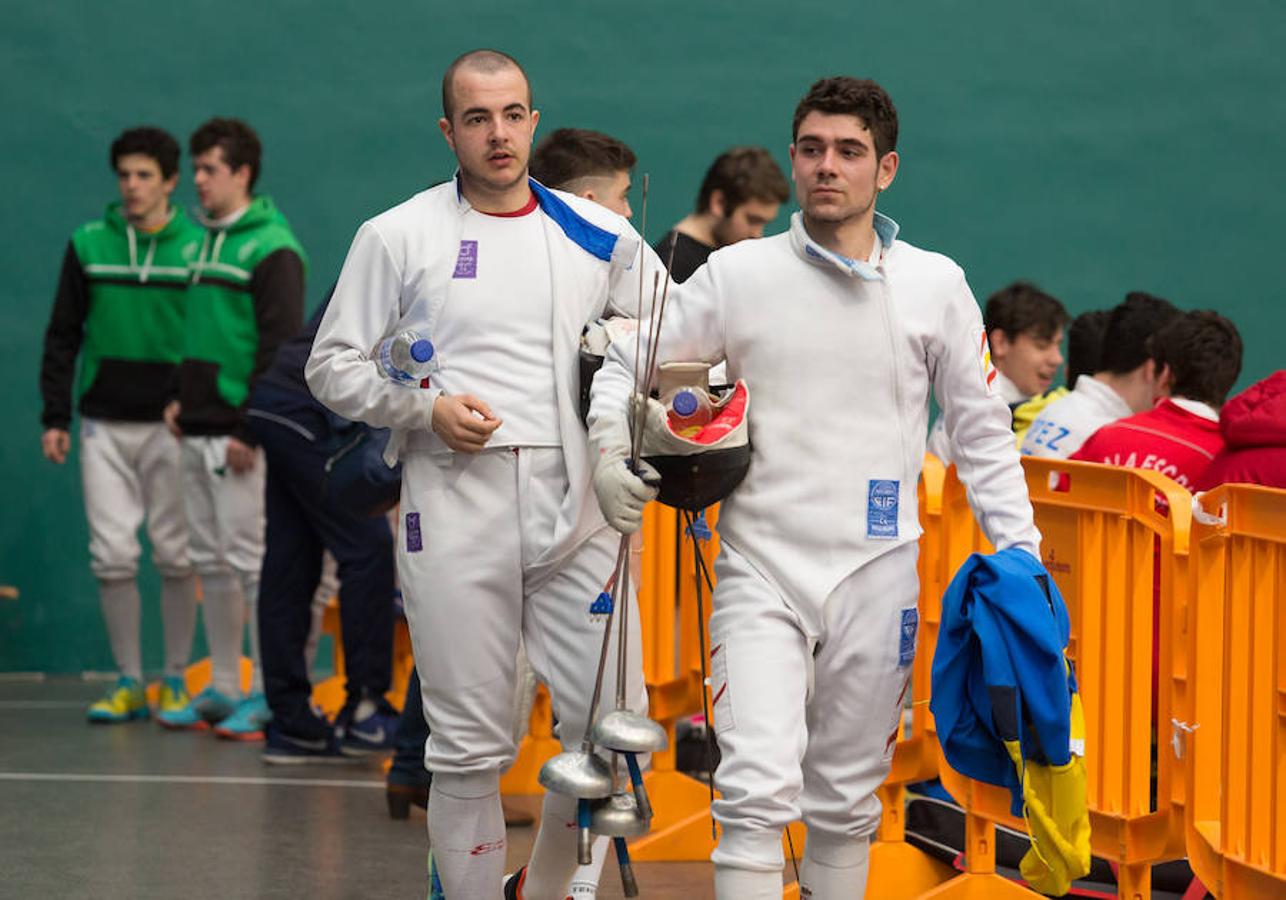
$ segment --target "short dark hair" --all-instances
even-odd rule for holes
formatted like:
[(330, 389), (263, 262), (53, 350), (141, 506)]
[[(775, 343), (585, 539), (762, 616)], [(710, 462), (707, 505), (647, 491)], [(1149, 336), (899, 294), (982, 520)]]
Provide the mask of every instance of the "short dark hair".
[(770, 203), (783, 203), (789, 198), (790, 188), (785, 176), (769, 151), (761, 147), (747, 146), (732, 148), (719, 155), (707, 170), (698, 193), (696, 211), (702, 213), (709, 211), (711, 195), (717, 190), (724, 196), (725, 216), (750, 199)]
[(622, 141), (600, 132), (575, 128), (561, 128), (552, 132), (539, 142), (531, 157), (530, 168), (532, 177), (548, 187), (574, 191), (574, 183), (586, 178), (614, 176), (618, 172), (631, 170), (637, 162), (634, 152)]
[(986, 301), (984, 316), (985, 327), (989, 336), (996, 329), (1003, 331), (1008, 338), (1012, 340), (1023, 334), (1028, 334), (1039, 340), (1051, 340), (1068, 324), (1070, 317), (1062, 303), (1030, 282), (1016, 281), (992, 294)]
[(1067, 329), (1068, 345), (1066, 357), (1066, 384), (1070, 387), (1074, 387), (1078, 377), (1083, 374), (1092, 374), (1099, 371), (1105, 331), (1111, 315), (1110, 310), (1094, 310), (1082, 313), (1073, 319)]
[(1132, 291), (1126, 295), (1125, 300), (1112, 309), (1103, 338), (1103, 347), (1098, 370), (1120, 375), (1133, 371), (1149, 359), (1148, 340), (1165, 325), (1180, 314), (1179, 310), (1167, 300), (1142, 291)]
[(529, 110), (532, 104), (532, 94), (530, 80), (522, 66), (510, 55), (494, 49), (481, 48), (466, 52), (455, 59), (448, 67), (443, 76), (442, 83), (442, 108), (444, 117), (450, 122), (454, 111), (453, 83), (456, 72), (461, 68), (466, 66), (488, 74), (501, 71), (511, 67), (517, 69), (527, 83), (527, 99)]
[(877, 157), (881, 157), (896, 149), (898, 134), (898, 118), (896, 108), (886, 91), (876, 81), (845, 76), (836, 76), (817, 80), (795, 107), (792, 129), (792, 141), (797, 139), (801, 123), (808, 114), (815, 111), (827, 114), (849, 114), (860, 119), (873, 136)]
[(1211, 310), (1183, 312), (1170, 321), (1154, 335), (1149, 343), (1151, 355), (1158, 368), (1168, 365), (1173, 376), (1171, 395), (1203, 402), (1216, 407), (1221, 406), (1239, 376), (1242, 362), (1243, 344), (1237, 329), (1231, 321)]
[(181, 149), (176, 139), (165, 130), (152, 126), (141, 126), (123, 131), (112, 143), (110, 149), (110, 163), (113, 170), (117, 168), (120, 158), (126, 155), (137, 154), (145, 155), (151, 158), (158, 164), (163, 178), (167, 180), (177, 174)]
[(234, 171), (248, 165), (251, 171), (248, 187), (252, 191), (259, 177), (262, 154), (262, 145), (256, 132), (246, 123), (240, 119), (215, 117), (210, 119), (197, 128), (192, 134), (189, 141), (189, 151), (194, 158), (217, 146), (221, 148), (227, 165)]

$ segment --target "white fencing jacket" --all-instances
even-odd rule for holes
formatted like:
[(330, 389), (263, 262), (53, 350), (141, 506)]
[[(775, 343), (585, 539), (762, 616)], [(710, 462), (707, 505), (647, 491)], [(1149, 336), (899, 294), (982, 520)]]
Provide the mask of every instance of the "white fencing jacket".
[[(419, 449), (438, 454), (453, 453), (431, 430), (431, 411), (440, 389), (412, 389), (381, 377), (368, 354), (384, 336), (412, 328), (432, 339), (440, 313), (451, 299), (453, 278), (461, 252), (462, 221), (470, 206), (453, 180), (420, 193), (360, 225), (349, 251), (330, 306), (320, 325), (304, 374), (316, 398), (341, 416), (394, 430), (386, 458), (391, 466), (403, 449)], [(650, 303), (652, 275), (664, 267), (627, 221), (595, 203), (532, 182), (546, 230), (553, 294), (553, 368), (561, 439), (570, 487), (560, 511), (550, 558), (559, 558), (605, 524), (592, 495), (586, 434), (578, 413), (578, 346), (583, 326), (610, 311), (615, 314), (637, 316), (639, 297), (639, 255), (643, 254), (644, 304)], [(440, 347), (446, 365), (450, 363), (450, 347)], [(476, 326), (486, 331), (490, 323), (481, 319)]]
[[(996, 392), (981, 316), (960, 268), (947, 258), (895, 240), (897, 224), (877, 213), (875, 227), (883, 248), (877, 266), (841, 258), (811, 241), (797, 212), (788, 233), (721, 248), (686, 282), (672, 290), (661, 333), (658, 361), (727, 361), (729, 379), (746, 379), (755, 399), (748, 419), (753, 459), (746, 479), (720, 508), (719, 535), (770, 581), (813, 633), (820, 632), (824, 600), (845, 577), (884, 552), (919, 537), (916, 487), (925, 452), (929, 391), (935, 391), (973, 509), (997, 549), (1018, 546), (1038, 555), (1039, 541), (1005, 402)], [(620, 437), (632, 376), (633, 342), (614, 342), (593, 388), (589, 434), (598, 448)]]

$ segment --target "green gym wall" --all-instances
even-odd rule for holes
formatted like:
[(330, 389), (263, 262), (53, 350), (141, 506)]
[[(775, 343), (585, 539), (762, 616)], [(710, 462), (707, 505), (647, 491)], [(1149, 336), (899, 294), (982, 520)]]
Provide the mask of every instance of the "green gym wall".
[[(0, 526), (0, 583), (18, 588), (18, 600), (0, 600), (0, 671), (68, 673), (113, 668), (88, 562), (77, 453), (61, 468), (41, 458), (37, 380), (42, 342), (64, 246), (72, 230), (116, 196), (107, 147), (119, 130), (138, 124), (160, 124), (182, 140), (209, 115), (239, 115), (258, 129), (266, 147), (260, 186), (288, 216), (310, 256), (309, 307), (335, 277), (358, 223), (452, 173), (452, 160), (437, 129), (441, 72), (456, 54), (482, 45), (502, 49), (522, 60), (532, 78), (542, 133), (564, 125), (602, 129), (630, 143), (652, 180), (646, 236), (653, 241), (688, 210), (707, 163), (729, 145), (764, 144), (786, 165), (793, 104), (817, 76), (842, 73), (874, 77), (887, 87), (900, 110), (902, 170), (880, 202), (907, 241), (948, 254), (964, 267), (979, 298), (1018, 277), (1034, 280), (1076, 312), (1113, 305), (1130, 289), (1148, 289), (1186, 308), (1217, 308), (1238, 323), (1247, 345), (1241, 388), (1283, 366), (1282, 241), (1286, 120), (1286, 7), (1275, 0), (1249, 0), (1233, 5), (1142, 0), (1130, 3), (938, 2), (838, 2), (466, 3), (211, 2), (5, 3), (0, 62), (6, 200), (0, 255), (0, 370), (6, 426), (0, 436), (4, 513)], [(157, 577), (144, 565), (145, 665), (160, 667)], [(191, 170), (185, 155), (178, 202), (192, 206)], [(785, 228), (786, 210), (769, 231)]]

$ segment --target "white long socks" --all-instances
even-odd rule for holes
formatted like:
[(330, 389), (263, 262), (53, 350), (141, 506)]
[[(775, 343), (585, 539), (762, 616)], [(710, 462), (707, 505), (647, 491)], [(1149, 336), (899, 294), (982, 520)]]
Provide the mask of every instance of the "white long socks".
[(234, 700), (241, 697), (239, 666), (246, 616), (242, 584), (237, 575), (230, 572), (218, 572), (201, 575), (203, 594), (203, 614), (207, 643), (209, 647), (212, 667), (212, 685), (215, 690)]
[(435, 772), (430, 790), (428, 810), (428, 829), (431, 848), (445, 896), (449, 898), (500, 898), (506, 855), (505, 829), (499, 793), (499, 772), (464, 775)]
[(577, 846), (576, 799), (548, 791), (544, 797), (539, 827), (522, 890), (523, 900), (564, 900), (572, 877), (577, 869)]
[(715, 865), (715, 892), (716, 900), (780, 900), (783, 893), (783, 881), (781, 871), (760, 871)]
[(860, 900), (864, 897), (868, 872), (869, 842), (868, 838), (851, 838), (825, 834), (810, 829), (807, 839), (804, 857), (800, 872), (801, 897), (808, 897), (814, 900)]
[(596, 897), (602, 871), (609, 856), (615, 859), (615, 850), (610, 837), (600, 835), (595, 838), (592, 847), (592, 861), (589, 865), (576, 867), (566, 896), (574, 900), (588, 900)]
[(190, 658), (196, 618), (196, 578), (194, 574), (174, 577), (163, 577), (160, 597), (162, 622), (164, 638), (164, 675), (169, 676), (182, 676)]
[(250, 657), (252, 664), (252, 682), (251, 691), (255, 693), (263, 693), (262, 668), (260, 650), (258, 617), (257, 613), (259, 592), (259, 571), (253, 573), (241, 572), (237, 574), (241, 582), (242, 592), (245, 599), (245, 616), (249, 631)]
[(100, 602), (114, 659), (117, 667), (122, 675), (138, 680), (142, 679), (142, 668), (140, 642), (140, 597), (136, 579), (132, 577), (126, 579), (99, 579)]

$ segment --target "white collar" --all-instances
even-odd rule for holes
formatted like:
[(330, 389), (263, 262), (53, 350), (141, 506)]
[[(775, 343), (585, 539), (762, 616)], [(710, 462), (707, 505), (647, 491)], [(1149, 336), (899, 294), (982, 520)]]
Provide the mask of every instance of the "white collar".
[(1182, 397), (1169, 397), (1170, 401), (1184, 410), (1203, 419), (1215, 422), (1219, 422), (1219, 412), (1204, 402)]

